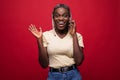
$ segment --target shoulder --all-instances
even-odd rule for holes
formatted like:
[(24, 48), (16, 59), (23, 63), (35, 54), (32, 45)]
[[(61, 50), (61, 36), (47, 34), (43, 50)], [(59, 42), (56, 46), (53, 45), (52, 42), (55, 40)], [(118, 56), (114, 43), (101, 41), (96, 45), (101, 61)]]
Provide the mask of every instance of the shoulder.
[(78, 40), (79, 44), (79, 46), (83, 47), (84, 48), (83, 38), (81, 34), (80, 33), (76, 33), (77, 35)]
[(82, 34), (77, 32), (76, 31), (77, 37), (82, 37)]
[(43, 34), (44, 36), (49, 35), (51, 35), (53, 31), (54, 30), (51, 30), (43, 32)]
[(43, 32), (43, 37), (47, 39), (47, 40), (51, 40), (49, 39), (53, 38), (54, 32), (53, 34), (53, 30), (51, 30)]

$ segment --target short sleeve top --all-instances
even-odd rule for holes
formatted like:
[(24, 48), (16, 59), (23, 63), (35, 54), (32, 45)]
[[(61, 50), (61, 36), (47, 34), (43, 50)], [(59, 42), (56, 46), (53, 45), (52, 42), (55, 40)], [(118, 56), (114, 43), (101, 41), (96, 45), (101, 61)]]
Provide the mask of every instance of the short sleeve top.
[[(68, 33), (67, 34), (64, 38), (60, 38), (56, 33), (54, 30), (49, 30), (51, 31), (47, 31), (43, 33), (43, 46), (46, 47), (47, 47), (47, 51), (49, 56), (49, 66), (55, 68), (63, 67), (65, 66), (69, 66), (73, 64), (75, 64), (75, 62), (73, 56), (73, 40), (72, 36)], [(76, 33), (77, 35), (79, 46), (84, 47), (82, 35), (80, 33)]]

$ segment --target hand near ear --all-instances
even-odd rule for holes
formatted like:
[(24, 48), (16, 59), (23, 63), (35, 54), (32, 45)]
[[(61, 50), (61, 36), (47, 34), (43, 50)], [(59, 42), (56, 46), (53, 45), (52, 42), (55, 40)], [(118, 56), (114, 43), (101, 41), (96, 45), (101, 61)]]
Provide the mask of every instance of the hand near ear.
[(76, 25), (74, 20), (71, 20), (70, 23), (69, 27), (70, 25), (69, 30), (69, 32), (73, 37), (75, 33), (76, 35)]
[(34, 26), (36, 25), (31, 24), (28, 29), (30, 30), (28, 31), (32, 31), (31, 32), (35, 37), (39, 39), (40, 38), (42, 38), (42, 30), (40, 26), (39, 30), (40, 28), (39, 32), (36, 27)]

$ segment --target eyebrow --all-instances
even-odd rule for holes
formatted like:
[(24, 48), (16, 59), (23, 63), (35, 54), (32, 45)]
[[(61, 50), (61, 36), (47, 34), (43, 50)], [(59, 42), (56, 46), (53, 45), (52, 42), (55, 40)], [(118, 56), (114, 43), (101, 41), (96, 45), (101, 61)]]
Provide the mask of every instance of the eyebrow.
[[(68, 14), (70, 13), (66, 12), (62, 15), (70, 15)], [(57, 15), (55, 14), (59, 15), (59, 13), (55, 12), (54, 15)]]

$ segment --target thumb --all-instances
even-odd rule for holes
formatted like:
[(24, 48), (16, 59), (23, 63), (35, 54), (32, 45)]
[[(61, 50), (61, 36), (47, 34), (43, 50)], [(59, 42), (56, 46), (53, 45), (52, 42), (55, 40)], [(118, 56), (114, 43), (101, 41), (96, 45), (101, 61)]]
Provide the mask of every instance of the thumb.
[(42, 32), (42, 28), (40, 26), (39, 28), (40, 32)]

